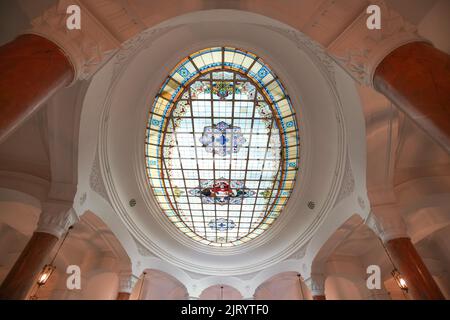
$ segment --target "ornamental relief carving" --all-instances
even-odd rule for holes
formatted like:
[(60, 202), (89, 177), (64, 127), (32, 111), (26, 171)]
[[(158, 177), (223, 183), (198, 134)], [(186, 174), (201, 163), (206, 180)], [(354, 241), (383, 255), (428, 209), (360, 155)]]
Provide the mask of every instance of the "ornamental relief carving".
[[(51, 7), (31, 22), (33, 28), (26, 33), (35, 34), (46, 38), (55, 43), (67, 54), (75, 69), (75, 74), (74, 81), (88, 79), (108, 61), (120, 47), (120, 42), (114, 35), (110, 33), (98, 19), (88, 11), (80, 0), (60, 0), (57, 4)], [(82, 20), (81, 29), (69, 30), (66, 25), (68, 15), (66, 11), (69, 5), (77, 5), (82, 8)]]
[(109, 202), (109, 200), (103, 178), (101, 174), (100, 168), (100, 164), (98, 155), (98, 151), (97, 150), (95, 157), (91, 171), (89, 179), (90, 188), (102, 197), (107, 201)]
[(336, 200), (336, 204), (346, 198), (354, 191), (355, 187), (355, 181), (348, 154), (346, 156), (346, 161), (342, 183), (338, 196)]
[(381, 29), (376, 29), (370, 30), (367, 26), (367, 20), (368, 16), (365, 9), (351, 25), (328, 46), (327, 50), (334, 58), (354, 79), (360, 83), (368, 85), (372, 85), (372, 79), (376, 68), (385, 56), (400, 46), (409, 42), (416, 41), (424, 41), (417, 33), (417, 28), (406, 20), (399, 14), (388, 6), (384, 0), (371, 1), (380, 7), (381, 11)]
[(325, 71), (333, 85), (336, 86), (335, 69), (334, 62), (329, 55), (321, 45), (312, 39), (301, 32), (296, 30), (267, 26), (267, 28), (271, 29), (285, 36), (296, 44), (297, 48), (309, 52), (319, 63), (320, 68)]

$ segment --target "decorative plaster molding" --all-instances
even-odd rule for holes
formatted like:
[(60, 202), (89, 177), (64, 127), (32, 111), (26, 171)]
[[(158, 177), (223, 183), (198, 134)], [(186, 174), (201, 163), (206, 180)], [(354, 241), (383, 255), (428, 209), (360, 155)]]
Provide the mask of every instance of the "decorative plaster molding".
[(355, 187), (355, 181), (351, 166), (350, 160), (348, 154), (348, 152), (346, 156), (346, 161), (343, 178), (340, 191), (336, 200), (336, 204), (347, 197), (354, 191)]
[(316, 64), (319, 68), (325, 72), (334, 87), (336, 87), (335, 67), (334, 62), (329, 55), (321, 45), (306, 35), (294, 29), (288, 29), (270, 26), (266, 27), (282, 34), (296, 44), (297, 48), (298, 48), (305, 52), (309, 53), (310, 57), (318, 63)]
[(406, 20), (399, 14), (388, 6), (385, 0), (375, 0), (370, 3), (378, 5), (381, 9), (381, 29), (369, 30), (366, 24), (368, 16), (366, 12), (366, 6), (356, 20), (327, 47), (328, 51), (335, 59), (357, 82), (371, 86), (373, 86), (373, 77), (376, 69), (379, 64), (390, 52), (403, 45), (411, 42), (426, 41), (417, 34), (417, 28)]
[(86, 201), (87, 197), (87, 193), (85, 192), (83, 192), (81, 196), (79, 198), (79, 203), (80, 207), (83, 206)]
[(304, 280), (305, 285), (308, 287), (311, 292), (312, 296), (326, 295), (325, 294), (325, 282), (326, 278), (324, 274), (312, 274), (308, 279)]
[(156, 257), (153, 253), (141, 244), (138, 240), (133, 237), (134, 242), (135, 241), (138, 251), (142, 256), (149, 257)]
[(109, 198), (107, 194), (106, 188), (101, 174), (100, 168), (100, 164), (98, 155), (98, 151), (96, 151), (96, 153), (95, 157), (91, 171), (89, 180), (90, 186), (91, 189), (101, 196), (107, 201), (109, 202)]
[(174, 27), (163, 27), (157, 28), (147, 29), (139, 33), (133, 37), (129, 39), (122, 44), (120, 49), (114, 58), (114, 65), (113, 76), (117, 76), (124, 67), (126, 67), (127, 63), (132, 57), (143, 49), (148, 48), (152, 41), (155, 37), (164, 33), (170, 30), (174, 29)]
[(363, 198), (364, 197), (358, 196), (357, 199), (358, 204), (362, 210), (365, 210), (366, 206), (365, 202)]
[(308, 245), (310, 241), (307, 241), (302, 247), (290, 256), (289, 255), (288, 259), (295, 259), (299, 260), (301, 259), (305, 256)]
[(365, 222), (365, 224), (375, 232), (381, 239), (385, 243), (392, 239), (408, 237), (406, 225), (398, 210), (397, 206), (387, 206), (382, 208), (372, 209), (370, 213)]
[(119, 274), (119, 291), (117, 292), (124, 293), (131, 293), (132, 292), (134, 287), (140, 278), (136, 276), (129, 272), (122, 272), (120, 273)]
[[(111, 123), (106, 121), (112, 105), (111, 100), (120, 79), (120, 74), (108, 90), (106, 109), (101, 122), (100, 142), (101, 162), (104, 181), (111, 199), (111, 204), (136, 239), (158, 257), (186, 270), (200, 274), (221, 275), (237, 275), (255, 272), (284, 260), (300, 249), (326, 217), (326, 213), (333, 207), (339, 189), (345, 162), (345, 152), (344, 121), (337, 121), (338, 151), (336, 165), (339, 169), (340, 174), (333, 177), (327, 198), (317, 209), (317, 218), (313, 220), (306, 230), (292, 241), (291, 245), (284, 247), (267, 259), (248, 264), (243, 267), (238, 265), (227, 267), (213, 267), (209, 265), (201, 265), (189, 259), (182, 258), (177, 254), (170, 252), (156, 242), (152, 240), (151, 234), (146, 233), (144, 229), (135, 222), (128, 212), (128, 207), (119, 196), (109, 166), (108, 133)], [(233, 255), (247, 252), (273, 239), (282, 230), (280, 222), (267, 232), (274, 231), (267, 236), (255, 239), (244, 246), (221, 251), (191, 242), (173, 226), (170, 221), (161, 215), (148, 188), (148, 182), (143, 170), (145, 166), (140, 148), (135, 149), (133, 169), (138, 181), (138, 187), (141, 192), (146, 209), (165, 230), (168, 236), (171, 236), (189, 249), (195, 250), (203, 254)], [(326, 78), (326, 93), (331, 95), (336, 105), (336, 111), (343, 119), (343, 112), (337, 88), (334, 88), (322, 64), (312, 52), (299, 44), (305, 54), (300, 56), (296, 63), (302, 59), (312, 60), (317, 67), (317, 73), (320, 73), (322, 78)], [(130, 50), (117, 60), (119, 65), (131, 60), (131, 55), (137, 56), (147, 44), (154, 44), (148, 38), (147, 41), (136, 40), (135, 46), (130, 44)], [(136, 146), (141, 146), (142, 142), (141, 130), (136, 136)], [(328, 60), (333, 71), (336, 64), (324, 54), (324, 58)], [(297, 97), (294, 89), (290, 96)], [(214, 41), (219, 41), (215, 35)], [(133, 50), (137, 50), (135, 55)], [(287, 216), (283, 215), (281, 219)]]
[[(69, 58), (74, 68), (75, 74), (73, 81), (88, 79), (108, 61), (117, 51), (120, 46), (120, 42), (86, 7), (80, 0), (59, 0), (57, 4), (46, 10), (43, 14), (32, 21), (32, 29), (26, 32), (44, 37), (57, 44), (65, 53)], [(66, 11), (69, 5), (78, 5), (82, 10), (81, 25), (81, 29), (69, 30), (66, 26), (68, 15)]]
[(51, 234), (59, 238), (67, 231), (69, 227), (73, 225), (80, 220), (75, 211), (72, 207), (72, 204), (64, 201), (51, 200), (44, 203), (43, 205), (43, 209), (40, 215), (36, 232), (40, 232), (47, 233)]

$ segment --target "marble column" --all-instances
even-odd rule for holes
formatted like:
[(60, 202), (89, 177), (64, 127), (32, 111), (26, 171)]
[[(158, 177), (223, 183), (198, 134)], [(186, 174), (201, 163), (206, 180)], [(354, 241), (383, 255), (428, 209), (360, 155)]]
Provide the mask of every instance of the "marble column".
[(309, 289), (311, 293), (313, 301), (314, 300), (326, 300), (325, 289), (325, 283), (326, 277), (324, 274), (320, 273), (313, 273), (309, 278), (304, 281), (306, 285)]
[(123, 272), (119, 273), (119, 288), (117, 298), (116, 300), (129, 300), (132, 292), (139, 278), (134, 275), (130, 272)]
[(414, 300), (438, 300), (445, 299), (437, 284), (412, 243), (410, 238), (407, 233), (406, 226), (402, 218), (398, 213), (398, 208), (395, 206), (384, 206), (379, 208), (374, 209), (366, 222), (369, 227), (371, 227), (380, 238), (395, 266), (407, 283), (408, 289), (408, 293)]
[(450, 56), (425, 42), (412, 42), (399, 47), (393, 51), (382, 60), (376, 69), (373, 82), (376, 90), (383, 94), (430, 135), (448, 151), (450, 150)]
[(68, 58), (64, 53), (56, 44), (41, 36), (30, 34), (20, 36), (14, 40), (0, 47), (0, 141), (4, 139), (8, 135), (21, 123), (40, 107), (43, 103), (59, 89), (70, 84), (74, 77), (74, 69)]
[(450, 151), (450, 56), (428, 44), (428, 40), (420, 36), (416, 26), (389, 5), (389, 1), (376, 1), (380, 9), (381, 29), (371, 29), (367, 27), (367, 16), (365, 12), (356, 19), (327, 47), (327, 51), (341, 67), (349, 73), (358, 83), (372, 87), (384, 95), (448, 152)]
[(43, 210), (39, 218), (38, 226), (19, 257), (7, 275), (0, 288), (0, 299), (7, 300), (19, 300), (26, 299), (28, 292), (33, 286), (44, 265), (49, 260), (49, 256), (58, 241), (71, 225), (78, 221), (78, 217), (72, 208), (68, 209), (65, 204), (57, 203), (48, 203), (43, 206)]
[[(0, 143), (29, 116), (39, 108), (50, 97), (58, 90), (78, 80), (88, 80), (106, 63), (110, 60), (121, 47), (122, 42), (129, 37), (119, 37), (101, 22), (108, 20), (108, 14), (116, 5), (114, 1), (106, 5), (102, 4), (102, 9), (91, 13), (89, 8), (83, 7), (81, 29), (68, 29), (67, 24), (68, 15), (67, 7), (73, 3), (69, 0), (59, 0), (45, 10), (41, 15), (34, 18), (31, 22), (31, 29), (11, 42), (0, 47)], [(136, 26), (130, 18), (126, 24), (125, 28), (128, 32)], [(98, 16), (99, 12), (103, 16), (100, 20)], [(139, 31), (134, 28), (135, 35)]]
[(411, 295), (414, 299), (427, 300), (443, 300), (445, 299), (440, 289), (412, 243), (410, 237), (402, 237), (388, 240), (385, 245), (390, 254), (392, 259), (406, 281)]

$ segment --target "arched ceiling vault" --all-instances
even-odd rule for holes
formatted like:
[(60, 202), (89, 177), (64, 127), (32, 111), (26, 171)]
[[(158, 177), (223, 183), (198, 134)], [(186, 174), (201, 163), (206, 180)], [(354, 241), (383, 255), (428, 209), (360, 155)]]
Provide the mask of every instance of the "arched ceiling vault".
[[(181, 0), (160, 2), (156, 11), (153, 6), (156, 2), (126, 0), (107, 2), (113, 10), (98, 10), (96, 1), (85, 5), (103, 25), (107, 26), (118, 43), (124, 42), (120, 50), (113, 55), (108, 55), (109, 62), (97, 73), (79, 103), (83, 105), (78, 142), (75, 138), (76, 147), (66, 154), (74, 167), (61, 170), (61, 177), (71, 176), (78, 160), (78, 193), (76, 197), (79, 214), (91, 208), (105, 216), (107, 224), (114, 225), (114, 233), (125, 246), (137, 274), (143, 270), (145, 263), (156, 265), (162, 269), (174, 264), (172, 272), (182, 274), (188, 287), (192, 290), (191, 281), (184, 270), (201, 274), (223, 274), (211, 260), (215, 259), (225, 266), (225, 274), (241, 275), (245, 273), (261, 274), (266, 270), (276, 270), (283, 259), (294, 256), (299, 256), (288, 269), (296, 269), (308, 273), (312, 260), (328, 237), (337, 227), (330, 220), (344, 221), (356, 212), (364, 216), (370, 207), (365, 191), (366, 156), (364, 122), (359, 97), (363, 98), (364, 110), (371, 135), (368, 139), (368, 158), (380, 163), (388, 156), (392, 165), (398, 156), (404, 168), (396, 181), (405, 182), (414, 174), (407, 168), (414, 162), (403, 141), (395, 154), (397, 132), (391, 114), (367, 103), (367, 98), (374, 95), (367, 87), (358, 86), (359, 96), (355, 92), (354, 82), (321, 51), (311, 39), (326, 47), (361, 14), (366, 1), (293, 1), (290, 7), (271, 1), (190, 1), (190, 5), (180, 5)], [(290, 248), (281, 248), (279, 244), (272, 246), (272, 252), (279, 251), (279, 256), (265, 257), (256, 247), (248, 251), (259, 265), (246, 263), (239, 264), (227, 257), (200, 251), (198, 261), (189, 261), (178, 251), (168, 254), (180, 238), (162, 222), (144, 215), (152, 200), (145, 198), (148, 190), (142, 185), (129, 187), (128, 181), (140, 177), (139, 164), (135, 163), (121, 175), (114, 173), (124, 165), (136, 161), (142, 133), (127, 122), (117, 125), (118, 118), (131, 119), (132, 114), (137, 114), (136, 123), (144, 118), (156, 90), (167, 73), (180, 59), (196, 50), (225, 43), (253, 50), (266, 58), (282, 76), (295, 97), (303, 121), (308, 120), (313, 128), (305, 124), (304, 146), (307, 151), (303, 156), (305, 173), (300, 176), (298, 192), (298, 206), (289, 205), (291, 210), (296, 209), (305, 220), (295, 228), (290, 226), (290, 234), (303, 232), (302, 226), (315, 221), (317, 228), (297, 241), (288, 241)], [(308, 164), (318, 160), (314, 155), (327, 146), (327, 134), (336, 134), (340, 121), (342, 127), (340, 147), (332, 151), (337, 162), (329, 166), (329, 174), (336, 176), (333, 191), (326, 194), (322, 187), (310, 192), (300, 189), (312, 180), (321, 181)], [(5, 165), (0, 161), (2, 172), (2, 183), (31, 194), (45, 200), (49, 187), (47, 180), (4, 171)], [(392, 187), (395, 166), (374, 169), (369, 161), (369, 170), (373, 176), (381, 176), (385, 179), (369, 185), (374, 194), (385, 194), (385, 186)], [(100, 197), (89, 185), (89, 178), (97, 152), (101, 168), (97, 167), (106, 187)], [(135, 238), (152, 253), (151, 257), (141, 256), (133, 246)], [(408, 138), (417, 141), (410, 126), (397, 135), (400, 142)], [(318, 88), (330, 100), (321, 102), (307, 95)], [(42, 8), (31, 9), (25, 0), (20, 2), (30, 18), (38, 15)], [(284, 57), (275, 44), (289, 43), (292, 53)], [(441, 150), (433, 150), (442, 159), (442, 167), (448, 171), (448, 157), (442, 155)], [(115, 155), (124, 152), (131, 157), (108, 164)], [(422, 158), (420, 167), (422, 176), (431, 172), (425, 167), (431, 164)], [(371, 138), (381, 132), (380, 128), (390, 132), (382, 137), (387, 144)], [(424, 8), (411, 18), (418, 22), (429, 8)], [(307, 73), (310, 86), (297, 78), (296, 74)], [(137, 207), (131, 210), (127, 204), (132, 197), (137, 198)], [(308, 200), (317, 204), (312, 213), (306, 207)], [(378, 107), (386, 108), (386, 99), (378, 97)], [(144, 64), (146, 74), (133, 78)], [(126, 81), (137, 90), (131, 92), (123, 86)], [(338, 206), (333, 202), (340, 194), (345, 196)], [(429, 138), (420, 136), (423, 145), (430, 145)], [(326, 197), (330, 203), (326, 210), (321, 211)], [(394, 7), (402, 12), (406, 9), (392, 1)], [(131, 134), (125, 137), (118, 136), (121, 129)], [(146, 229), (150, 218), (156, 229)], [(124, 140), (129, 139), (132, 149), (126, 149)], [(235, 29), (244, 30), (247, 35), (238, 35)], [(293, 220), (286, 219), (286, 223), (280, 223), (278, 230)], [(309, 243), (307, 254), (299, 255)], [(114, 94), (114, 90), (124, 95), (124, 99)], [(45, 178), (49, 178), (50, 166), (48, 162), (48, 166)], [(293, 65), (294, 61), (303, 68), (298, 70)], [(127, 108), (119, 109), (117, 100)], [(212, 13), (215, 23), (206, 17)], [(345, 171), (346, 163), (350, 163), (350, 171)], [(315, 108), (321, 111), (322, 115), (314, 114)], [(200, 38), (191, 38), (193, 33), (199, 34)], [(269, 49), (263, 41), (273, 45)], [(59, 104), (70, 99), (59, 99)], [(12, 136), (11, 144), (18, 143)], [(233, 10), (213, 11), (219, 8)], [(167, 239), (170, 234), (177, 240)], [(359, 195), (353, 190), (363, 190)], [(208, 31), (205, 26), (215, 27)], [(268, 35), (262, 40), (260, 34)], [(384, 153), (379, 151), (382, 144)], [(115, 18), (108, 16), (109, 11)]]

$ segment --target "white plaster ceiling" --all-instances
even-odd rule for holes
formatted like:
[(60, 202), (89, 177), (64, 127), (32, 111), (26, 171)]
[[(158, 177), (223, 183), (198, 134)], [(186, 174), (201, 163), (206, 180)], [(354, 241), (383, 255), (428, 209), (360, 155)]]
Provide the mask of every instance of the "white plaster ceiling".
[[(105, 86), (105, 80), (112, 74), (114, 78), (113, 86), (107, 91), (106, 108), (102, 116), (100, 132), (100, 161), (108, 195), (112, 200), (112, 204), (136, 239), (157, 256), (189, 271), (207, 274), (242, 274), (256, 271), (283, 260), (301, 247), (331, 208), (340, 186), (337, 179), (342, 179), (345, 156), (344, 149), (353, 144), (352, 139), (356, 141), (349, 153), (350, 157), (364, 158), (364, 133), (354, 134), (363, 128), (361, 111), (352, 80), (341, 71), (318, 59), (311, 43), (291, 35), (283, 25), (252, 14), (240, 18), (238, 12), (225, 11), (214, 15), (203, 13), (190, 14), (165, 23), (158, 29), (160, 34), (148, 32), (149, 38), (136, 45), (120, 60), (126, 62), (124, 69), (114, 60), (96, 75), (87, 93), (87, 97), (102, 98), (94, 91), (97, 85)], [(272, 66), (287, 88), (296, 109), (300, 126), (303, 152), (301, 157), (302, 167), (293, 198), (277, 223), (258, 241), (250, 241), (248, 245), (234, 250), (211, 250), (193, 243), (180, 234), (160, 212), (150, 193), (144, 171), (143, 145), (146, 116), (154, 96), (163, 80), (179, 60), (196, 50), (224, 43), (252, 51), (260, 55)], [(98, 122), (92, 121), (105, 101), (86, 98), (83, 109), (81, 136), (94, 134), (88, 132), (97, 130)], [(363, 165), (354, 167), (354, 178), (357, 184), (364, 187)], [(343, 122), (351, 123), (352, 135), (343, 136)], [(306, 203), (312, 199), (317, 204), (314, 210), (307, 209)], [(131, 198), (137, 199), (137, 205), (131, 209), (128, 204)], [(80, 159), (80, 168), (91, 164)], [(81, 144), (81, 159), (86, 152)], [(345, 114), (348, 119), (337, 122)], [(260, 23), (269, 25), (265, 29)], [(339, 85), (333, 89), (335, 81)], [(342, 105), (338, 98), (343, 99)]]
[(33, 115), (20, 127), (7, 138), (4, 142), (0, 144), (0, 170), (15, 172), (20, 172), (28, 174), (48, 180), (50, 179), (50, 166), (47, 141), (45, 130), (45, 123), (43, 123), (43, 115), (45, 112), (45, 106), (44, 109)]

